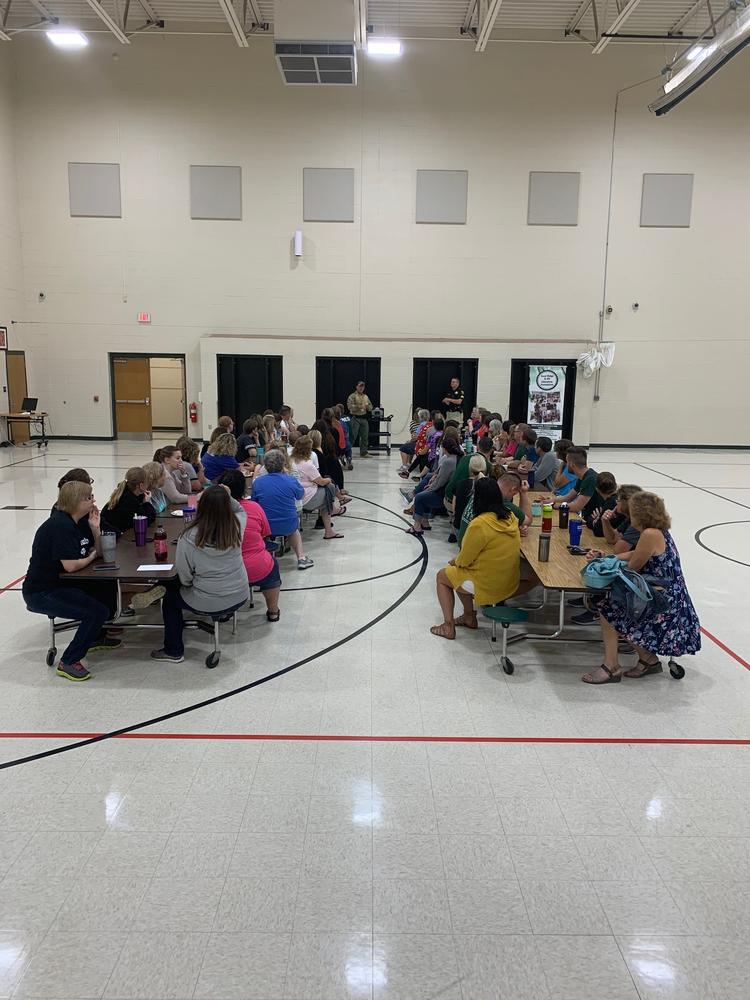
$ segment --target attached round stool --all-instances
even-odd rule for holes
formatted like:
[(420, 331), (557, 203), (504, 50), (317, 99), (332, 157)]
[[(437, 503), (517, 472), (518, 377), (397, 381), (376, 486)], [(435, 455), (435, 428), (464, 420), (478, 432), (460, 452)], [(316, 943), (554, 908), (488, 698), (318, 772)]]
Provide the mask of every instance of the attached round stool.
[(528, 613), (522, 609), (504, 605), (482, 606), (482, 615), (492, 621), (492, 641), (497, 642), (497, 624), (502, 625), (502, 645), (501, 662), (504, 672), (510, 676), (514, 671), (514, 665), (507, 655), (507, 640), (509, 626), (513, 624), (527, 621), (529, 617)]

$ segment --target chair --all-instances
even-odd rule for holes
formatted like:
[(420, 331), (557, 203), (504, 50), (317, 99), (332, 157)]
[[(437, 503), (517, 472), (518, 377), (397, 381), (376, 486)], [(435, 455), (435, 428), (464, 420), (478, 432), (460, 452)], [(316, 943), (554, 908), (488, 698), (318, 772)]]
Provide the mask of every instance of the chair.
[(244, 601), (239, 604), (224, 610), (216, 612), (195, 612), (211, 619), (212, 627), (200, 620), (192, 620), (184, 624), (192, 624), (203, 631), (213, 634), (214, 642), (214, 649), (206, 658), (205, 662), (206, 668), (213, 669), (218, 665), (221, 655), (219, 625), (232, 619), (232, 634), (236, 635), (237, 619), (237, 611), (248, 602)]
[(501, 665), (506, 674), (511, 675), (514, 671), (514, 665), (507, 655), (507, 648), (508, 630), (511, 624), (527, 621), (529, 616), (525, 610), (500, 604), (482, 607), (483, 616), (492, 621), (492, 641), (497, 642), (497, 624), (502, 625), (502, 642)]

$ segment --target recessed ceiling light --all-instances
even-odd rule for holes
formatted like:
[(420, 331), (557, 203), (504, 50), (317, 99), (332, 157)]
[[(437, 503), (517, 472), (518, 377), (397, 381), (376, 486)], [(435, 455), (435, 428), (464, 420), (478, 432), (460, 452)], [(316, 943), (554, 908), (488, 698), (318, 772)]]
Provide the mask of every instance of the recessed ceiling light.
[(369, 39), (367, 45), (367, 50), (369, 55), (382, 56), (400, 56), (402, 53), (402, 44), (400, 40), (386, 39)]
[(66, 30), (56, 29), (47, 31), (46, 34), (51, 43), (60, 48), (67, 49), (78, 49), (88, 46), (88, 39), (82, 32), (75, 30)]

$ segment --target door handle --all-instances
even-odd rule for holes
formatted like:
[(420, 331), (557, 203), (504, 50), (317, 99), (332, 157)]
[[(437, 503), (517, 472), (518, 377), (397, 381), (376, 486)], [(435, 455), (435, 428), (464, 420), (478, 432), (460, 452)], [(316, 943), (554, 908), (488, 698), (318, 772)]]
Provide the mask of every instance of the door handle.
[(141, 405), (150, 403), (148, 398), (145, 399), (115, 399), (116, 404), (141, 404)]

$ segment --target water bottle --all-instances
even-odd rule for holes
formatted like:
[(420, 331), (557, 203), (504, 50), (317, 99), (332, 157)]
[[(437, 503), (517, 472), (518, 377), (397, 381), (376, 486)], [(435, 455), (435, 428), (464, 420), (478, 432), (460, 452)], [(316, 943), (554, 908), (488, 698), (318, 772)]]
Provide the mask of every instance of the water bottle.
[(559, 508), (559, 528), (564, 529), (568, 527), (569, 517), (569, 509), (567, 503), (562, 503)]
[(545, 562), (549, 561), (551, 536), (546, 533), (540, 534), (538, 550), (538, 562)]
[(552, 505), (547, 503), (543, 505), (542, 516), (542, 522), (541, 531), (547, 534), (551, 534), (552, 528), (552, 513), (553, 509)]

